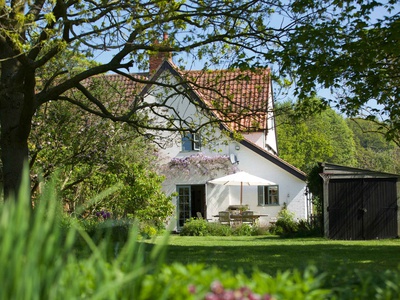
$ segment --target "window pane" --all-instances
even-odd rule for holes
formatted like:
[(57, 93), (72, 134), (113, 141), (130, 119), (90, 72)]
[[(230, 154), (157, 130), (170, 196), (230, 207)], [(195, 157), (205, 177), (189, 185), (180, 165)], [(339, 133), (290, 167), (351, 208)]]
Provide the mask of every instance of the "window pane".
[(187, 131), (182, 138), (182, 151), (189, 151), (193, 150), (192, 147), (192, 137), (191, 133), (187, 133)]
[(263, 206), (265, 204), (264, 201), (264, 186), (258, 186), (258, 204), (259, 206)]
[(190, 187), (186, 186), (177, 186), (178, 194), (178, 212), (179, 217), (178, 224), (179, 227), (183, 226), (186, 221), (190, 218), (191, 202), (191, 197), (190, 199), (191, 192)]
[(200, 134), (196, 133), (193, 133), (192, 138), (193, 136), (193, 150), (199, 151), (200, 149)]
[(279, 204), (279, 197), (278, 190), (278, 186), (269, 186), (268, 189), (268, 204)]

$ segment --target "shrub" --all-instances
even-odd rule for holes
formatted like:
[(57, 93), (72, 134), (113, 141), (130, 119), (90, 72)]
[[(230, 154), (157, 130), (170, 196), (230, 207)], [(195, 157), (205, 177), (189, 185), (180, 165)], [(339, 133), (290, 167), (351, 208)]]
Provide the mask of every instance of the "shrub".
[[(173, 264), (162, 269), (159, 274), (146, 277), (146, 287), (139, 299), (157, 299), (161, 295), (165, 296), (165, 299), (183, 300), (190, 299), (271, 299), (325, 299), (329, 294), (329, 290), (322, 288), (323, 276), (318, 274), (314, 269), (310, 269), (302, 273), (298, 271), (279, 273), (276, 278), (256, 270), (250, 278), (240, 271), (233, 273), (229, 271), (221, 271), (220, 269), (213, 267), (206, 268), (202, 265), (189, 265), (184, 267), (179, 264)], [(243, 298), (239, 298), (239, 294), (245, 294)]]
[(232, 234), (232, 230), (229, 226), (221, 224), (217, 222), (211, 222), (207, 223), (208, 234), (211, 236), (231, 236)]
[(269, 231), (270, 233), (286, 237), (292, 237), (296, 236), (298, 237), (317, 236), (321, 236), (321, 229), (316, 222), (316, 224), (312, 224), (305, 220), (300, 220), (296, 222), (294, 219), (294, 214), (286, 209), (285, 206), (278, 214), (277, 222), (269, 227)]
[(259, 226), (255, 225), (251, 226), (247, 224), (243, 224), (239, 226), (235, 227), (231, 227), (226, 225), (223, 225), (217, 222), (208, 222), (204, 219), (200, 219), (190, 218), (184, 225), (181, 229), (180, 235), (185, 236), (229, 236), (233, 235), (238, 236), (242, 236), (261, 235), (265, 234), (265, 231), (260, 229)]
[(204, 236), (208, 235), (207, 221), (203, 219), (198, 219), (192, 218), (185, 222), (185, 223), (180, 232), (180, 235), (189, 236)]
[(251, 226), (247, 224), (242, 224), (242, 225), (232, 228), (232, 234), (238, 236), (251, 236), (253, 231), (252, 226)]
[(323, 236), (323, 234), (320, 227), (318, 225), (320, 224), (313, 224), (310, 222), (306, 220), (299, 220), (297, 223), (297, 229), (296, 236), (302, 237), (306, 237), (315, 236), (313, 237), (319, 236)]
[(273, 234), (284, 236), (289, 236), (294, 234), (297, 230), (297, 225), (294, 219), (294, 215), (285, 208), (283, 208), (278, 214), (277, 220), (275, 224), (271, 225), (269, 231)]
[[(164, 248), (156, 247), (145, 257), (144, 245), (138, 242), (139, 233), (137, 229), (128, 231), (127, 242), (119, 248), (115, 247), (116, 243), (105, 225), (101, 243), (96, 244), (80, 223), (73, 219), (67, 222), (62, 215), (62, 210), (57, 197), (54, 182), (45, 187), (39, 201), (35, 203), (35, 209), (30, 208), (29, 188), (22, 188), (17, 200), (11, 199), (0, 205), (0, 266), (0, 278), (2, 285), (0, 292), (0, 299), (125, 299), (137, 299), (141, 292), (145, 275), (158, 272), (161, 266)], [(23, 187), (29, 187), (26, 179)]]

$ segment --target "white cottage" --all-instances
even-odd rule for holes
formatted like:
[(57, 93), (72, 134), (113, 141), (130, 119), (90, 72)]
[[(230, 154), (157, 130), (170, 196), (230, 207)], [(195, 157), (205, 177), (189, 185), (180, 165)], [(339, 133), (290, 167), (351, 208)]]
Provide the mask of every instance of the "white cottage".
[[(255, 72), (234, 70), (210, 71), (179, 71), (168, 57), (157, 56), (150, 59), (150, 81), (163, 84), (147, 84), (140, 94), (146, 103), (155, 103), (154, 108), (148, 113), (151, 125), (167, 126), (184, 129), (182, 131), (156, 132), (163, 135), (163, 147), (160, 151), (162, 165), (160, 169), (166, 177), (163, 187), (166, 194), (175, 194), (174, 201), (176, 208), (176, 217), (171, 219), (173, 227), (177, 230), (190, 218), (200, 213), (206, 219), (217, 221), (218, 212), (240, 204), (248, 206), (249, 210), (261, 215), (259, 222), (265, 225), (276, 218), (279, 211), (285, 206), (299, 219), (306, 219), (308, 215), (306, 192), (306, 174), (278, 157), (278, 150), (274, 120), (272, 88), (269, 68)], [(214, 185), (208, 181), (240, 170), (268, 180), (276, 184), (265, 186), (246, 186), (242, 188), (242, 200), (240, 186)], [(239, 131), (241, 138), (236, 138)]]

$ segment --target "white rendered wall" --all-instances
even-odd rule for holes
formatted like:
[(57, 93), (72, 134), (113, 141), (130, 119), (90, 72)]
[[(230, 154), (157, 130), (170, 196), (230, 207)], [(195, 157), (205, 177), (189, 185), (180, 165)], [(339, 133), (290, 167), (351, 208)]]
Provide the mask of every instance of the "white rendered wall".
[[(248, 204), (251, 211), (269, 216), (260, 218), (260, 224), (267, 224), (271, 218), (275, 218), (285, 203), (288, 209), (294, 213), (297, 219), (306, 219), (306, 208), (305, 191), (306, 183), (268, 160), (235, 141), (226, 138), (218, 128), (208, 127), (209, 131), (213, 130), (216, 138), (208, 147), (202, 147), (201, 154), (208, 156), (227, 156), (235, 154), (240, 164), (236, 165), (238, 170), (245, 171), (253, 175), (261, 177), (276, 183), (279, 187), (279, 205), (267, 206), (258, 206), (257, 186), (243, 188), (243, 204)], [(188, 171), (176, 173), (166, 170), (163, 174), (167, 177), (163, 184), (163, 190), (168, 196), (176, 191), (176, 185), (191, 185), (202, 184), (206, 185), (207, 218), (217, 215), (219, 211), (227, 209), (229, 205), (236, 205), (240, 203), (240, 186), (223, 186), (207, 184), (209, 180), (227, 175), (222, 172), (212, 172), (208, 174), (199, 174)], [(174, 108), (162, 113), (171, 114), (178, 112), (181, 118), (190, 119), (193, 124), (200, 124), (206, 120), (204, 115), (200, 113), (197, 107), (189, 103), (183, 96), (178, 96), (168, 99), (168, 94), (162, 91), (162, 87), (157, 87), (145, 98), (145, 102), (160, 102), (153, 95), (165, 95), (168, 104)], [(163, 138), (164, 148), (159, 151), (161, 160), (165, 165), (173, 158), (181, 158), (200, 153), (195, 151), (183, 152), (181, 144), (181, 133), (158, 132)], [(277, 151), (275, 130), (272, 115), (268, 124), (274, 128), (267, 136), (267, 142), (273, 150)], [(251, 142), (264, 148), (264, 133), (255, 133), (246, 136)], [(173, 217), (170, 224), (175, 227), (175, 221)], [(176, 197), (172, 201), (176, 205)]]
[(243, 134), (243, 137), (248, 140), (260, 147), (263, 148), (265, 148), (265, 134), (262, 132), (256, 132), (252, 133), (247, 133)]
[[(303, 219), (307, 218), (306, 211), (305, 189), (306, 183), (247, 148), (242, 145), (239, 151), (235, 152), (239, 161), (238, 168), (253, 175), (275, 182), (279, 187), (279, 205), (263, 206), (258, 206), (258, 188), (255, 186), (249, 186), (243, 187), (243, 205), (247, 204), (252, 211), (262, 214), (267, 214), (268, 217), (260, 217), (260, 223), (268, 223), (270, 219), (276, 217), (278, 213), (286, 202), (288, 209), (295, 214), (295, 219)], [(224, 203), (235, 204), (240, 204), (240, 186), (222, 186), (229, 191)], [(214, 190), (218, 191), (221, 187), (216, 185), (208, 184), (208, 201), (213, 202), (215, 197)], [(218, 212), (214, 210), (210, 213), (214, 214)], [(223, 207), (221, 210), (227, 209)]]

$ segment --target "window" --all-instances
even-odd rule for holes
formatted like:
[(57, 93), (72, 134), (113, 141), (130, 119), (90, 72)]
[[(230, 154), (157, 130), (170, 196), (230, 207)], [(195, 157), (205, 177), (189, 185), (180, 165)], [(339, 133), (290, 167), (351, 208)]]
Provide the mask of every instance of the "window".
[(279, 205), (279, 190), (277, 185), (273, 185), (271, 186), (259, 186), (258, 189), (258, 204), (259, 206), (272, 205)]
[(195, 133), (185, 132), (183, 136), (182, 137), (182, 151), (200, 151), (200, 135), (199, 133)]

